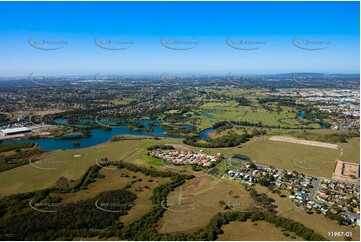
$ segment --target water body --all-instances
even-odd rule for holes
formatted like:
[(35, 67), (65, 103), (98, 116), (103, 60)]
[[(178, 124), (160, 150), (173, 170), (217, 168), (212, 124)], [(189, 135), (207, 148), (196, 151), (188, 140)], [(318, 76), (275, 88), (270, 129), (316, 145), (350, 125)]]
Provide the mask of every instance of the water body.
[[(299, 117), (303, 119), (304, 119), (305, 115), (305, 113), (306, 112), (302, 111), (299, 113)], [(327, 129), (327, 125), (325, 123), (321, 123), (323, 124), (319, 124), (321, 125), (321, 129)]]
[(242, 155), (238, 154), (234, 155), (230, 158), (237, 159), (244, 161), (251, 161), (251, 159), (247, 156)]
[[(173, 138), (183, 138), (183, 136), (170, 135), (166, 134), (164, 129), (159, 126), (153, 126), (153, 131), (133, 130), (130, 129), (125, 126), (115, 126), (110, 130), (106, 130), (99, 128), (91, 129), (92, 136), (83, 138), (65, 139), (48, 138), (34, 139), (28, 139), (7, 141), (2, 143), (27, 142), (31, 142), (40, 145), (43, 150), (49, 151), (65, 149), (76, 149), (89, 147), (104, 143), (111, 140), (113, 136), (120, 135), (148, 136), (160, 137)], [(158, 120), (137, 120), (142, 124), (147, 127), (149, 127), (149, 122), (161, 122)], [(67, 125), (67, 119), (57, 119), (55, 123), (60, 124)], [(72, 142), (79, 142), (81, 146), (74, 146)], [(186, 128), (190, 128), (194, 126), (189, 125), (185, 125)], [(94, 122), (94, 120), (85, 120), (89, 122)]]
[(300, 119), (301, 118), (304, 118), (305, 114), (304, 110), (303, 112), (302, 110), (299, 114)]
[(203, 112), (199, 113), (202, 115), (208, 118), (212, 118), (215, 113), (219, 112), (219, 110), (213, 109), (212, 110), (208, 110), (208, 112), (207, 113)]
[[(52, 138), (30, 139), (16, 140), (6, 141), (2, 143), (7, 143), (30, 142), (40, 145), (43, 150), (49, 151), (65, 149), (76, 149), (89, 147), (104, 143), (111, 140), (113, 136), (120, 135), (148, 136), (168, 138), (184, 138), (184, 136), (169, 135), (165, 133), (165, 130), (160, 126), (152, 126), (153, 131), (136, 130), (132, 130), (124, 126), (115, 126), (110, 130), (106, 130), (99, 128), (91, 129), (92, 136), (88, 137), (81, 138), (61, 139)], [(210, 137), (210, 133), (217, 129), (213, 128), (209, 128), (202, 130), (199, 134), (201, 139), (206, 139)], [(145, 119), (141, 120), (133, 121), (142, 123), (145, 127), (149, 127), (149, 122), (162, 122), (159, 120), (148, 120)], [(75, 124), (72, 126), (81, 127), (86, 126), (86, 122), (87, 123), (94, 123), (95, 121), (91, 119), (80, 119), (80, 122), (84, 123), (85, 125)], [(55, 124), (68, 125), (68, 119), (56, 119)], [(108, 121), (101, 121), (101, 123), (106, 124), (115, 124), (117, 121), (106, 120)], [(195, 127), (194, 126), (186, 124), (182, 125), (187, 129), (191, 129)], [(65, 136), (78, 135), (78, 132), (74, 132), (63, 135)], [(72, 142), (79, 142), (81, 146), (74, 146)], [(325, 124), (322, 124), (322, 130), (327, 128)]]
[(200, 138), (202, 139), (206, 139), (210, 137), (210, 133), (215, 130), (217, 129), (214, 128), (209, 128), (202, 130), (199, 134)]

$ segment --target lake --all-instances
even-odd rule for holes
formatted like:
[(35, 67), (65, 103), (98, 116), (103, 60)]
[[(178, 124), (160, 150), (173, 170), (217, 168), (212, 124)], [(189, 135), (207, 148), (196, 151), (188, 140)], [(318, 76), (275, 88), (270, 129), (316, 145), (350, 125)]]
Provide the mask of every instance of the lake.
[[(111, 140), (113, 136), (120, 135), (148, 136), (158, 137), (175, 138), (183, 138), (183, 136), (170, 135), (166, 134), (164, 129), (160, 126), (152, 126), (153, 130), (151, 131), (136, 130), (132, 130), (124, 126), (113, 126), (111, 130), (106, 130), (99, 128), (91, 129), (92, 136), (83, 138), (65, 139), (48, 138), (34, 139), (28, 139), (7, 141), (2, 143), (26, 142), (30, 142), (35, 143), (40, 145), (42, 149), (48, 151), (64, 149), (76, 149), (89, 147), (104, 143)], [(142, 123), (144, 126), (149, 127), (149, 122), (160, 122), (160, 120), (138, 120), (138, 122)], [(59, 124), (67, 125), (67, 119), (57, 119), (54, 123)], [(94, 120), (86, 119), (81, 119), (80, 121), (85, 123), (90, 122), (94, 122)], [(79, 142), (81, 146), (74, 146), (72, 142)], [(184, 125), (187, 129), (193, 127), (190, 125)], [(108, 124), (113, 121), (108, 121), (107, 120)]]
[(213, 131), (218, 130), (214, 128), (207, 128), (203, 130), (199, 133), (199, 135), (201, 139), (205, 139), (210, 137), (210, 133)]

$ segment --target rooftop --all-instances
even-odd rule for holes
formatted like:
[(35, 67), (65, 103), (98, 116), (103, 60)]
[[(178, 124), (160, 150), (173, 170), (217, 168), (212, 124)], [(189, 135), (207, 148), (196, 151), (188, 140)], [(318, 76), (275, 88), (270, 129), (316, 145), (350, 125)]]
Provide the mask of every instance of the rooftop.
[(11, 128), (0, 130), (0, 132), (5, 133), (3, 134), (8, 134), (20, 132), (27, 132), (32, 131), (29, 128), (25, 127), (21, 127), (17, 128)]

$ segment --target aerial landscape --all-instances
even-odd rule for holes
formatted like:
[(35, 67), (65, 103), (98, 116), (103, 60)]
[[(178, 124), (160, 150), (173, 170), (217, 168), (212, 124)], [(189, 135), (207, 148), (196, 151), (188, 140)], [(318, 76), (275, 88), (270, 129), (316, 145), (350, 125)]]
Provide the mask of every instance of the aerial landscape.
[(360, 7), (359, 2), (268, 2), (0, 2), (0, 146), (0, 241), (80, 241), (175, 241), (288, 241), (313, 240), (360, 241)]

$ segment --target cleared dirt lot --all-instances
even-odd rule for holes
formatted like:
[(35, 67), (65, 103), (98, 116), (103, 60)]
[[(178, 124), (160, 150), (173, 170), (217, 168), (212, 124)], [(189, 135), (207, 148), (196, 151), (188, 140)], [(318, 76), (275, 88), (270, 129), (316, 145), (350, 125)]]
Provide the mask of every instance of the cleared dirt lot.
[(338, 160), (336, 165), (335, 170), (332, 177), (334, 179), (341, 180), (349, 182), (353, 182), (358, 183), (359, 181), (359, 164)]
[(274, 136), (269, 138), (270, 140), (275, 141), (285, 142), (298, 144), (305, 145), (315, 146), (324, 148), (337, 149), (338, 149), (338, 145), (337, 144), (333, 144), (321, 142), (315, 141), (304, 140), (300, 140), (295, 138), (283, 136)]

